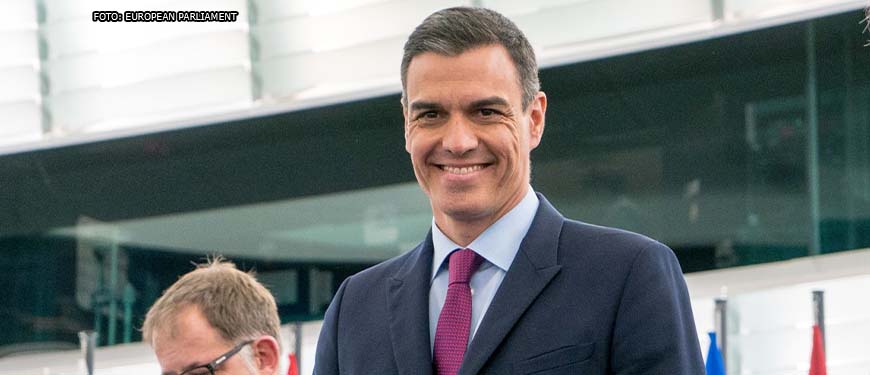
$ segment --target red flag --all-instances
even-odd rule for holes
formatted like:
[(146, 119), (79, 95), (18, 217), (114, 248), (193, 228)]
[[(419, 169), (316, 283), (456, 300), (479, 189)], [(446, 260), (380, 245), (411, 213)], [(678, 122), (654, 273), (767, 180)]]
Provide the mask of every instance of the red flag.
[(825, 352), (823, 344), (821, 330), (818, 325), (813, 325), (813, 342), (809, 375), (827, 375), (826, 369)]
[(295, 353), (290, 353), (289, 356), (289, 363), (288, 368), (287, 375), (299, 375), (298, 365), (297, 360)]

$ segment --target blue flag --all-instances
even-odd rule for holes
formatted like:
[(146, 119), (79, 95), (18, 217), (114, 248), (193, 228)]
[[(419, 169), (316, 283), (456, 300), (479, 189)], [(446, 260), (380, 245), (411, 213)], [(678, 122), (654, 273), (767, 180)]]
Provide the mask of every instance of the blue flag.
[(706, 371), (707, 375), (726, 375), (723, 361), (721, 353), (717, 345), (716, 334), (715, 332), (709, 332), (711, 342), (709, 348), (706, 365)]

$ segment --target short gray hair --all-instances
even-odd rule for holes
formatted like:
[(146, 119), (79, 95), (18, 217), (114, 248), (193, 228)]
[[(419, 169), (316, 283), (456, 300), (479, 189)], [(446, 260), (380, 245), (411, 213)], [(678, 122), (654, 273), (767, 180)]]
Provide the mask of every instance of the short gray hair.
[(402, 95), (402, 102), (406, 104), (407, 75), (409, 66), (413, 58), (421, 54), (428, 52), (449, 56), (456, 56), (474, 48), (489, 45), (501, 45), (507, 50), (516, 68), (522, 93), (522, 102), (524, 110), (530, 104), (540, 89), (537, 63), (533, 48), (522, 32), (512, 21), (499, 13), (489, 9), (473, 7), (455, 7), (438, 11), (430, 15), (412, 32), (404, 46), (404, 53), (401, 65)]

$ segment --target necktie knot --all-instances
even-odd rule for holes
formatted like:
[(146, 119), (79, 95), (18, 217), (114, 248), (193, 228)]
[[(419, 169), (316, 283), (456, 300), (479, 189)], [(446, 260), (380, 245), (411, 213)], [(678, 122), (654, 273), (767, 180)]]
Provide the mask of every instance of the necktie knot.
[(471, 277), (476, 271), (482, 263), (484, 259), (477, 253), (470, 249), (461, 249), (452, 253), (449, 258), (449, 284), (460, 283), (468, 283)]

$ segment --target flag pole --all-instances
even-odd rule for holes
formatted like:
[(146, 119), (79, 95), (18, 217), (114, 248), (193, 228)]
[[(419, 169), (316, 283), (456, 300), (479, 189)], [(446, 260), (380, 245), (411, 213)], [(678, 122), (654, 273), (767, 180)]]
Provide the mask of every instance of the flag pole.
[(727, 307), (727, 298), (723, 296), (715, 299), (714, 321), (715, 326), (715, 330), (717, 333), (717, 342), (722, 358), (723, 365), (727, 364), (727, 313), (726, 315)]
[(302, 322), (298, 321), (294, 322), (295, 334), (295, 350), (297, 370), (301, 372), (302, 366), (301, 358), (302, 354), (302, 341), (303, 329)]
[(812, 292), (813, 298), (814, 316), (814, 320), (815, 324), (819, 327), (821, 334), (822, 343), (822, 347), (826, 349), (825, 328), (824, 305), (824, 290), (816, 290)]

